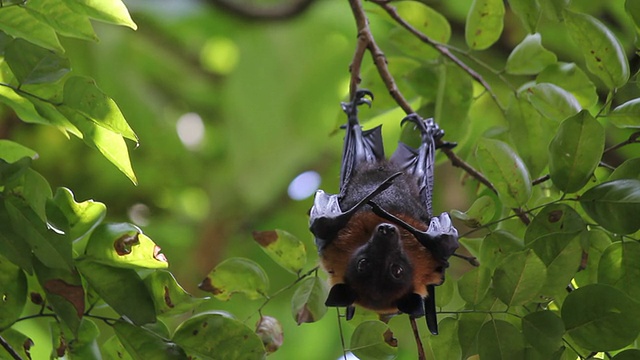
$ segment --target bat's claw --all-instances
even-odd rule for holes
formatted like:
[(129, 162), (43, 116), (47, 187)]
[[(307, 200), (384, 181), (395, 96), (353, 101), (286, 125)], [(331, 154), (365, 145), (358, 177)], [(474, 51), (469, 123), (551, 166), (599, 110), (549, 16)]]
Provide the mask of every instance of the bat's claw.
[(350, 117), (355, 117), (357, 114), (357, 106), (364, 104), (367, 104), (370, 108), (374, 97), (372, 92), (366, 89), (358, 89), (355, 93), (352, 100), (349, 102), (345, 102), (341, 103), (342, 110)]
[(401, 127), (404, 123), (409, 122), (413, 123), (420, 132), (423, 138), (428, 137), (438, 140), (444, 136), (444, 131), (438, 127), (433, 118), (422, 119), (417, 113), (412, 113), (403, 118), (401, 122)]

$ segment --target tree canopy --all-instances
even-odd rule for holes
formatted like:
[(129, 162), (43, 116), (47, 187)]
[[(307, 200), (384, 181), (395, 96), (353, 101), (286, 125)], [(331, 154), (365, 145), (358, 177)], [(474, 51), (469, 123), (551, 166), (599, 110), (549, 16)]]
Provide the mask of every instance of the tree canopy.
[[(640, 246), (640, 150), (640, 90), (638, 86), (640, 7), (635, 1), (463, 0), (386, 1), (382, 0), (177, 1), (0, 0), (0, 333), (0, 358), (154, 358), (287, 359), (295, 357), (340, 358), (349, 351), (361, 359), (417, 358), (452, 359), (634, 359), (640, 354), (636, 345), (640, 332)], [(436, 289), (440, 335), (430, 335), (420, 320), (417, 337), (404, 314), (382, 323), (375, 314), (359, 310), (353, 321), (324, 306), (327, 288), (308, 226), (308, 213), (316, 187), (337, 191), (344, 115), (339, 107), (358, 87), (374, 92), (373, 106), (360, 112), (365, 129), (382, 124), (385, 144), (414, 141), (416, 134), (399, 122), (408, 112), (434, 118), (456, 147), (439, 151), (434, 198), (434, 210), (450, 212), (461, 234), (460, 258), (452, 258), (446, 281)]]

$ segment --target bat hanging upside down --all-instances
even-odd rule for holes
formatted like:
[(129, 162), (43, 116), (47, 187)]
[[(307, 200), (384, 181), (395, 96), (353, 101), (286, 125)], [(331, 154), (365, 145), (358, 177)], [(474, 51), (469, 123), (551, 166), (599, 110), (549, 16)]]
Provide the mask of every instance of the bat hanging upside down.
[[(347, 320), (354, 315), (354, 304), (376, 311), (382, 316), (404, 313), (414, 317), (426, 316), (428, 328), (433, 334), (437, 334), (437, 320), (435, 310), (435, 286), (442, 284), (449, 257), (458, 249), (458, 235), (447, 212), (434, 218), (431, 204), (436, 143), (445, 133), (430, 119), (423, 120), (416, 113), (405, 117), (401, 122), (412, 122), (421, 133), (421, 145), (416, 150), (401, 142), (389, 161), (385, 158), (380, 126), (366, 131), (362, 130), (357, 115), (359, 105), (370, 103), (371, 92), (359, 89), (351, 102), (341, 104), (348, 117), (342, 160), (339, 194), (328, 194), (321, 190), (317, 191), (310, 213), (310, 230), (314, 234), (322, 265), (329, 275), (329, 280), (332, 287), (326, 301), (327, 306), (347, 307)], [(442, 146), (456, 146), (444, 141)]]

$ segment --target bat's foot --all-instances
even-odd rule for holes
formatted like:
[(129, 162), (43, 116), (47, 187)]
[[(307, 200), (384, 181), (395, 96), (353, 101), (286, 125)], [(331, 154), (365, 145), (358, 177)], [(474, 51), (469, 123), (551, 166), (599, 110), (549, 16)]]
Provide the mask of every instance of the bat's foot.
[(372, 92), (366, 89), (358, 89), (355, 93), (352, 100), (349, 102), (345, 102), (341, 103), (342, 110), (347, 114), (351, 123), (352, 119), (357, 119), (357, 107), (360, 105), (366, 104), (370, 107), (374, 97)]
[(457, 143), (453, 142), (441, 141), (438, 142), (445, 134), (444, 130), (440, 129), (433, 119), (434, 118), (422, 119), (417, 113), (413, 113), (406, 116), (401, 122), (401, 126), (406, 122), (410, 122), (414, 124), (416, 128), (420, 130), (423, 142), (428, 141), (432, 138), (436, 143), (436, 149), (441, 148), (451, 149), (457, 146)]

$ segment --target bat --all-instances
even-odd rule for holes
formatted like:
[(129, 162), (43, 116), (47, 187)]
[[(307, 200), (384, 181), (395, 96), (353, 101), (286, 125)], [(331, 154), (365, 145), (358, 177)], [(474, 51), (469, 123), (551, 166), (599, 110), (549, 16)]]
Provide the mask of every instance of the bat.
[(317, 190), (310, 213), (310, 230), (314, 236), (322, 267), (328, 274), (331, 287), (325, 305), (345, 308), (348, 321), (353, 317), (356, 305), (375, 311), (383, 318), (404, 312), (414, 317), (425, 316), (430, 333), (438, 334), (435, 307), (435, 286), (443, 283), (445, 270), (448, 266), (448, 259), (458, 248), (458, 234), (447, 212), (434, 217), (432, 211), (433, 174), (436, 148), (445, 146), (452, 147), (456, 144), (441, 141), (439, 147), (435, 143), (445, 135), (432, 119), (423, 120), (418, 114), (409, 114), (400, 124), (411, 123), (421, 132), (421, 143), (417, 150), (399, 141), (397, 149), (389, 159), (385, 158), (380, 126), (362, 131), (358, 118), (358, 106), (365, 104), (370, 106), (374, 95), (367, 90), (359, 89), (350, 102), (340, 104), (347, 117), (341, 166), (339, 194), (328, 194), (321, 190)]

